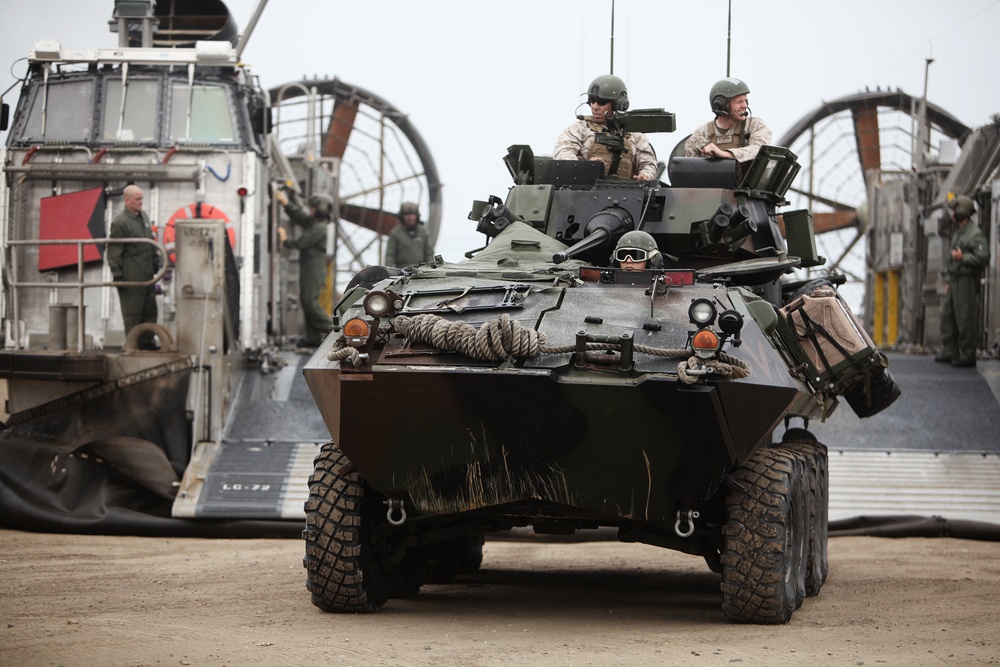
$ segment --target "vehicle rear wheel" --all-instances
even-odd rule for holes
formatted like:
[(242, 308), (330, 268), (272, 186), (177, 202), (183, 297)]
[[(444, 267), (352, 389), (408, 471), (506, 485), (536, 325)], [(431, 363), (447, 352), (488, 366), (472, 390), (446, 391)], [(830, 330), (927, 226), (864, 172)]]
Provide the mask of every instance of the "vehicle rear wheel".
[(378, 611), (387, 600), (392, 583), (392, 574), (381, 566), (373, 539), (380, 526), (387, 523), (381, 496), (365, 484), (357, 471), (351, 470), (347, 457), (332, 442), (324, 445), (315, 460), (313, 472), (309, 480), (309, 496), (306, 502), (305, 556), (303, 562), (307, 572), (307, 585), (313, 604), (326, 612), (365, 613)]
[(726, 501), (727, 520), (723, 528), (722, 575), (723, 611), (729, 619), (746, 623), (786, 624), (802, 601), (805, 591), (805, 569), (808, 540), (809, 492), (808, 469), (801, 454), (779, 447), (760, 449), (743, 465), (733, 472), (732, 491)]
[(786, 442), (783, 446), (802, 451), (807, 458), (807, 464), (811, 467), (809, 532), (805, 581), (805, 591), (807, 596), (814, 596), (818, 594), (829, 573), (828, 550), (829, 484), (828, 459), (827, 446), (815, 441)]

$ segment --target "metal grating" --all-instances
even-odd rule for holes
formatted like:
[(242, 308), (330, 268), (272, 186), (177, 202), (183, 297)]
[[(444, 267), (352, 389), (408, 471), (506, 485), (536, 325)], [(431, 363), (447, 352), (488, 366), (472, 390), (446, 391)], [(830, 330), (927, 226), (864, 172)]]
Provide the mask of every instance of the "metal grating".
[(842, 451), (831, 451), (829, 455), (830, 487), (829, 511), (831, 521), (862, 516), (910, 515), (938, 516), (951, 520), (967, 520), (1000, 523), (1000, 454), (965, 453)]

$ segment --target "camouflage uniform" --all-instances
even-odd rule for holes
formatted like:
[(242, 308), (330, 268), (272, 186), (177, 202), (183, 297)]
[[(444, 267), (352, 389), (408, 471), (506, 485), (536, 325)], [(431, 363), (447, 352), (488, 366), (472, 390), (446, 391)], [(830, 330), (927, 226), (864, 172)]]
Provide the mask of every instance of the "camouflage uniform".
[[(151, 245), (134, 243), (130, 244), (107, 244), (106, 261), (115, 281), (144, 281), (152, 279), (158, 270), (161, 257), (158, 251)], [(137, 324), (157, 321), (158, 312), (154, 285), (144, 286), (118, 287), (118, 291), (126, 335)], [(112, 220), (109, 238), (142, 238), (155, 239), (149, 219), (143, 209), (136, 215), (126, 208)], [(139, 347), (149, 347), (153, 342), (153, 334), (144, 334), (139, 341)]]
[(721, 150), (730, 151), (738, 162), (749, 162), (755, 158), (761, 145), (770, 144), (772, 139), (772, 132), (763, 120), (755, 116), (745, 119), (726, 132), (717, 126), (714, 120), (695, 129), (685, 144), (685, 157), (701, 157), (701, 149), (710, 143), (715, 143)]
[(282, 245), (299, 250), (299, 298), (305, 321), (306, 335), (303, 344), (309, 347), (317, 347), (329, 332), (333, 322), (330, 316), (319, 304), (318, 299), (326, 281), (326, 248), (327, 232), (325, 219), (315, 219), (294, 203), (289, 202), (285, 207), (286, 212), (291, 220), (304, 228), (304, 232), (296, 238), (287, 238)]
[(417, 222), (413, 229), (407, 228), (405, 224), (399, 223), (390, 233), (387, 245), (384, 265), (393, 267), (402, 268), (423, 262), (433, 261), (433, 249), (429, 236), (423, 223)]
[(990, 251), (986, 238), (978, 226), (970, 220), (952, 234), (950, 249), (962, 248), (963, 254), (961, 262), (952, 258), (949, 251), (947, 265), (947, 287), (941, 311), (942, 356), (964, 365), (974, 365), (978, 340), (980, 287), (982, 269), (989, 264)]
[[(612, 157), (609, 150), (601, 144), (594, 145), (596, 133), (607, 132), (607, 128), (596, 122), (592, 116), (588, 116), (583, 120), (578, 120), (565, 129), (559, 136), (555, 145), (553, 157), (558, 160), (588, 160), (592, 157), (601, 159), (605, 163), (606, 173), (610, 167)], [(635, 178), (640, 174), (648, 176), (650, 180), (657, 180), (659, 175), (655, 151), (645, 135), (637, 132), (630, 132), (625, 134), (625, 150), (622, 154), (617, 175), (621, 178)]]

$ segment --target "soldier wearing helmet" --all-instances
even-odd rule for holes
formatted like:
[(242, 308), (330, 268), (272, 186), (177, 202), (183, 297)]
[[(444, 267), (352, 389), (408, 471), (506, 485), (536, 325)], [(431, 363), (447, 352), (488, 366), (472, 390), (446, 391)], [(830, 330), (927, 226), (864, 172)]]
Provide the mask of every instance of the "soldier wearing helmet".
[(433, 260), (433, 247), (424, 225), (420, 220), (418, 204), (411, 202), (403, 202), (398, 215), (401, 223), (395, 227), (389, 235), (385, 258), (385, 265), (393, 267), (402, 268)]
[(950, 250), (946, 264), (947, 280), (940, 318), (940, 330), (943, 348), (934, 361), (949, 363), (955, 367), (976, 367), (976, 351), (979, 335), (979, 312), (981, 273), (990, 262), (990, 250), (986, 238), (976, 223), (970, 219), (975, 212), (975, 204), (969, 197), (960, 195), (949, 201), (947, 214), (957, 227), (951, 237)]
[(740, 163), (752, 161), (756, 156), (761, 145), (770, 144), (772, 136), (771, 131), (762, 119), (752, 116), (748, 104), (749, 88), (745, 82), (735, 78), (725, 78), (712, 85), (709, 97), (711, 109), (716, 116), (713, 120), (695, 129), (685, 144), (685, 156), (690, 157), (714, 157), (735, 159)]
[(651, 235), (643, 231), (630, 231), (623, 235), (619, 240), (611, 257), (612, 265), (626, 271), (642, 271), (648, 269), (663, 269), (663, 257)]
[(295, 238), (289, 238), (284, 227), (278, 227), (277, 231), (282, 247), (299, 250), (299, 302), (305, 321), (305, 336), (298, 341), (298, 347), (314, 350), (323, 340), (332, 326), (332, 318), (319, 303), (319, 296), (326, 282), (327, 266), (326, 258), (327, 224), (332, 219), (334, 204), (332, 198), (325, 194), (314, 194), (308, 198), (309, 214), (296, 204), (290, 201), (283, 191), (277, 190), (275, 196), (293, 222), (303, 227), (303, 232)]
[[(602, 75), (593, 80), (586, 93), (591, 115), (581, 116), (561, 133), (555, 145), (553, 157), (558, 160), (596, 160), (604, 163), (606, 172), (610, 169), (613, 157), (608, 147), (595, 141), (597, 133), (608, 132), (607, 121), (616, 113), (626, 111), (630, 105), (625, 84), (619, 77), (612, 75)], [(657, 180), (659, 174), (655, 152), (647, 137), (640, 132), (630, 132), (625, 134), (625, 149), (622, 153), (616, 174), (606, 174), (623, 179)]]

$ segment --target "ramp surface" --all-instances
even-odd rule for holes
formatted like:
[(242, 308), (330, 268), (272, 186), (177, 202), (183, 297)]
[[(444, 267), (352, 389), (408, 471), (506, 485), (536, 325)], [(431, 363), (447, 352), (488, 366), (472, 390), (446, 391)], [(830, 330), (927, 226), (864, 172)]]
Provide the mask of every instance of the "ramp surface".
[(305, 382), (301, 369), (308, 356), (287, 352), (282, 354), (287, 364), (277, 372), (268, 374), (252, 372), (245, 375), (236, 400), (237, 407), (227, 425), (226, 436), (221, 443), (198, 443), (171, 513), (175, 517), (200, 518), (304, 520), (304, 503), (308, 495), (308, 478), (313, 468), (313, 461), (320, 448), (330, 437)]
[(920, 515), (1000, 524), (1000, 405), (997, 394), (1000, 389), (1000, 360), (980, 361), (975, 369), (958, 369), (934, 362), (932, 356), (889, 353), (889, 368), (902, 392), (901, 397), (882, 413), (864, 420), (858, 419), (844, 401), (826, 423), (811, 423), (808, 428), (830, 449), (830, 520), (862, 516)]

